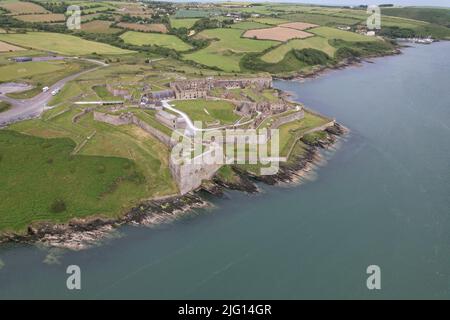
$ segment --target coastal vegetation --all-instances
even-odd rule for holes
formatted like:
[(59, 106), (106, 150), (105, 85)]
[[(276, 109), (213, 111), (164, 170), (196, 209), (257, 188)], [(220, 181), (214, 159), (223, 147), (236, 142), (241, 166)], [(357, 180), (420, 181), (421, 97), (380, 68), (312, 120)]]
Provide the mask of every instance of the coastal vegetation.
[(242, 30), (227, 28), (229, 29), (211, 29), (203, 31), (195, 37), (204, 38), (212, 40), (211, 44), (207, 47), (198, 51), (184, 55), (184, 58), (188, 60), (192, 60), (207, 66), (217, 67), (225, 71), (233, 72), (234, 71), (240, 71), (239, 62), (243, 54), (247, 52), (260, 52), (275, 45), (276, 41), (247, 39), (241, 37), (242, 33)]
[(179, 51), (185, 51), (191, 49), (192, 47), (175, 36), (155, 33), (145, 33), (133, 31), (128, 31), (120, 36), (126, 43), (139, 46), (151, 45), (155, 45)]
[[(209, 77), (267, 77), (274, 75), (285, 78), (312, 74), (325, 68), (340, 66), (356, 59), (394, 53), (398, 47), (393, 39), (426, 36), (442, 39), (450, 37), (447, 13), (439, 9), (385, 8), (382, 29), (374, 36), (368, 36), (364, 23), (367, 18), (365, 10), (335, 7), (271, 3), (249, 4), (181, 4), (157, 2), (140, 3), (99, 1), (95, 2), (66, 0), (62, 2), (7, 0), (0, 3), (0, 84), (12, 82), (29, 85), (27, 91), (6, 93), (9, 98), (22, 99), (32, 98), (58, 81), (84, 70), (94, 69), (68, 82), (46, 102), (48, 109), (37, 118), (12, 123), (0, 131), (0, 197), (5, 200), (0, 203), (0, 232), (25, 232), (30, 224), (38, 222), (66, 222), (76, 218), (100, 217), (115, 218), (122, 216), (145, 199), (153, 199), (177, 194), (180, 190), (169, 168), (169, 147), (142, 128), (148, 125), (168, 137), (175, 128), (158, 120), (157, 102), (148, 107), (143, 101), (170, 89), (170, 82)], [(178, 100), (171, 103), (194, 121), (202, 121), (203, 126), (228, 125), (245, 122), (247, 127), (269, 128), (282, 117), (297, 111), (290, 101), (288, 111), (270, 110), (284, 94), (274, 89), (239, 85), (211, 90), (207, 99)], [(332, 120), (305, 109), (305, 117), (279, 125), (281, 156), (287, 157), (287, 166), (310, 161), (312, 147), (329, 138), (322, 126)], [(236, 187), (244, 181), (242, 177), (249, 174), (260, 180), (261, 164), (223, 166), (215, 177)], [(66, 9), (69, 4), (81, 5), (82, 23), (80, 30), (68, 30), (63, 22)], [(94, 112), (115, 116), (133, 117), (133, 121), (115, 125), (95, 120)], [(236, 113), (237, 107), (232, 101), (242, 101), (256, 108), (244, 115)], [(105, 102), (118, 101), (117, 105), (105, 106), (90, 104), (100, 100)], [(16, 107), (1, 101), (0, 113)]]
[(193, 27), (194, 25), (199, 19), (195, 18), (176, 18), (172, 17), (171, 19), (170, 17), (170, 23), (172, 28), (184, 28), (189, 29)]

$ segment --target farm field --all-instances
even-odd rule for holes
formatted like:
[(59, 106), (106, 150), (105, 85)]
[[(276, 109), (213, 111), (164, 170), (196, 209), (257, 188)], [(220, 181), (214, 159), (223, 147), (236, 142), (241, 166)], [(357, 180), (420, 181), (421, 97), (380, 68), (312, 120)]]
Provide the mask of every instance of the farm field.
[(248, 52), (260, 52), (277, 44), (279, 42), (267, 40), (258, 40), (241, 38), (242, 30), (229, 28), (230, 29), (213, 29), (205, 30), (198, 34), (197, 37), (211, 39), (216, 39), (207, 47), (198, 51), (184, 55), (184, 59), (192, 60), (205, 65), (211, 66), (215, 66), (225, 71), (239, 71), (240, 69), (239, 63), (243, 53)]
[(301, 39), (313, 36), (313, 35), (307, 32), (302, 31), (291, 28), (275, 27), (270, 28), (260, 29), (247, 30), (243, 36), (247, 38), (266, 40), (282, 41), (283, 42), (292, 39), (297, 38)]
[(174, 16), (176, 18), (201, 18), (208, 17), (210, 14), (210, 12), (205, 10), (191, 10), (179, 9), (181, 10), (177, 10)]
[(173, 105), (179, 110), (185, 112), (189, 116), (192, 121), (202, 121), (204, 126), (208, 123), (212, 123), (216, 120), (219, 120), (221, 124), (231, 124), (238, 120), (240, 117), (232, 111), (236, 108), (233, 104), (227, 101), (220, 101), (200, 99), (195, 100), (189, 100), (173, 101)]
[(128, 29), (137, 31), (150, 32), (168, 33), (167, 27), (163, 24), (149, 24), (129, 23), (122, 22), (117, 24), (117, 26), (124, 29)]
[(320, 27), (316, 28), (310, 29), (308, 31), (322, 37), (329, 39), (340, 39), (346, 41), (352, 42), (363, 41), (377, 41), (378, 39), (376, 38), (358, 34), (353, 32), (345, 31), (329, 27)]
[(292, 49), (297, 49), (299, 50), (309, 48), (320, 50), (326, 53), (331, 57), (333, 57), (336, 50), (334, 47), (329, 44), (328, 39), (316, 36), (305, 39), (294, 39), (273, 49), (262, 56), (262, 60), (269, 63), (276, 63), (282, 60), (286, 54), (288, 52)]
[(325, 15), (327, 14), (307, 13), (291, 13), (282, 16), (284, 19), (294, 21), (300, 21), (324, 26), (353, 25), (360, 23), (362, 20), (360, 19), (344, 17)]
[(169, 35), (152, 33), (145, 33), (133, 31), (129, 31), (121, 35), (121, 38), (127, 43), (140, 46), (147, 45), (156, 45), (172, 49), (179, 51), (185, 51), (193, 48), (188, 44), (184, 42), (180, 39), (173, 35)]
[(139, 3), (126, 2), (122, 1), (123, 2), (111, 2), (111, 4), (113, 3), (115, 7), (117, 7), (119, 12), (122, 14), (126, 14), (138, 16), (136, 15), (142, 15), (146, 13), (143, 6)]
[(55, 52), (68, 55), (85, 55), (94, 53), (101, 54), (123, 54), (133, 52), (131, 51), (122, 49), (106, 44), (85, 40), (75, 36), (56, 33), (40, 32), (29, 32), (25, 34), (0, 34), (0, 41), (6, 41), (20, 46), (31, 47), (36, 49)]
[(211, 29), (205, 30), (198, 34), (197, 36), (201, 38), (214, 39), (218, 39), (218, 41), (215, 41), (207, 48), (212, 47), (218, 51), (225, 50), (231, 50), (237, 52), (257, 52), (262, 51), (278, 43), (274, 41), (262, 41), (250, 39), (241, 38), (242, 30), (230, 29)]
[(90, 14), (84, 15), (81, 16), (81, 23), (84, 23), (95, 20), (96, 19), (99, 17), (100, 17), (101, 14), (99, 13), (95, 14), (94, 12), (94, 14)]
[[(333, 27), (341, 25), (346, 25), (350, 26), (362, 23), (367, 19), (367, 15), (365, 11), (339, 8), (309, 7), (311, 8), (304, 7), (298, 10), (302, 12), (288, 13), (280, 17), (294, 21), (301, 21), (320, 25)], [(383, 26), (397, 26), (403, 28), (407, 28), (416, 29), (428, 24), (425, 22), (411, 19), (383, 16)]]
[(173, 28), (185, 28), (190, 29), (195, 23), (195, 22), (199, 20), (198, 18), (177, 18), (171, 17), (170, 19), (170, 23)]
[(14, 17), (17, 19), (28, 22), (61, 22), (65, 21), (65, 16), (66, 15), (62, 14), (48, 13), (50, 14), (33, 14), (21, 15)]
[(187, 60), (191, 60), (206, 66), (219, 68), (221, 70), (228, 72), (240, 72), (240, 67), (239, 63), (244, 53), (237, 53), (230, 51), (223, 50), (221, 51), (208, 51), (213, 49), (206, 48), (195, 52), (183, 55), (183, 58)]
[(232, 28), (244, 30), (256, 29), (267, 28), (269, 27), (269, 25), (261, 23), (250, 21), (246, 21), (244, 22), (240, 22), (232, 24), (231, 27)]
[(0, 41), (0, 52), (20, 51), (26, 50), (26, 49), (13, 45)]
[(306, 30), (311, 28), (318, 27), (318, 25), (302, 22), (289, 22), (291, 23), (286, 23), (279, 25), (279, 27), (290, 28), (298, 30)]
[(94, 20), (89, 22), (81, 24), (81, 31), (89, 32), (92, 33), (96, 33), (113, 34), (121, 31), (121, 29), (117, 28), (111, 27), (112, 21)]
[(0, 67), (0, 81), (6, 82), (9, 81), (24, 78), (28, 78), (35, 75), (55, 72), (64, 69), (64, 64), (48, 62), (25, 62), (23, 63), (16, 63)]
[(405, 8), (382, 8), (382, 14), (390, 16), (394, 16), (404, 18), (425, 21), (430, 23), (434, 23), (442, 25), (448, 25), (450, 20), (450, 10), (444, 10), (436, 8), (426, 8), (409, 7)]
[(252, 21), (264, 24), (273, 25), (277, 25), (290, 22), (288, 19), (282, 18), (264, 17), (260, 18), (255, 18), (251, 19)]
[(2, 1), (4, 2), (0, 2), (0, 8), (3, 8), (10, 12), (14, 15), (19, 14), (45, 13), (49, 12), (44, 8), (36, 4), (30, 2), (12, 1)]

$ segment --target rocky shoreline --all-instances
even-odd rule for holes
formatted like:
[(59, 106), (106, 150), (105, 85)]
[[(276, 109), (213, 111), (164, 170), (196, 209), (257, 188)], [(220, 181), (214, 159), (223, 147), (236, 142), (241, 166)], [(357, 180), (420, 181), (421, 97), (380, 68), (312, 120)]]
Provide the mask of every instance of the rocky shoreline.
[(235, 190), (250, 193), (258, 192), (258, 183), (263, 183), (269, 185), (276, 185), (284, 183), (293, 183), (301, 180), (314, 165), (321, 161), (319, 151), (325, 149), (332, 147), (337, 141), (338, 137), (342, 136), (348, 133), (348, 129), (337, 123), (333, 126), (325, 129), (326, 137), (312, 143), (299, 139), (307, 145), (306, 153), (302, 155), (293, 155), (288, 162), (280, 164), (279, 172), (274, 175), (260, 176), (244, 171), (236, 166), (232, 166), (233, 171), (239, 178), (239, 183), (226, 183), (216, 177), (213, 179), (213, 183), (203, 187), (205, 191), (217, 196), (221, 196), (227, 190)]
[(371, 59), (397, 55), (402, 54), (400, 48), (406, 47), (408, 46), (397, 46), (392, 52), (388, 53), (380, 54), (376, 54), (359, 58), (354, 57), (354, 58), (345, 59), (333, 65), (322, 66), (310, 72), (306, 73), (302, 72), (284, 75), (279, 75), (273, 76), (273, 80), (284, 80), (299, 81), (312, 78), (315, 78), (329, 71), (336, 70), (341, 70), (350, 67), (359, 65), (364, 62), (372, 63)]
[(183, 196), (176, 196), (163, 199), (147, 201), (140, 204), (132, 209), (125, 215), (118, 219), (91, 218), (85, 219), (74, 219), (66, 224), (38, 223), (29, 226), (26, 234), (3, 234), (0, 238), (0, 243), (16, 243), (41, 244), (50, 247), (64, 248), (74, 250), (81, 250), (98, 244), (99, 240), (106, 238), (115, 230), (122, 225), (133, 225), (154, 226), (174, 221), (196, 208), (204, 208), (212, 205), (205, 198), (204, 193), (219, 197), (223, 196), (227, 190), (235, 190), (250, 193), (258, 192), (258, 183), (264, 183), (270, 185), (275, 185), (283, 183), (291, 183), (301, 180), (315, 164), (321, 160), (318, 154), (319, 150), (328, 148), (335, 144), (338, 137), (346, 133), (347, 129), (336, 123), (333, 127), (329, 127), (325, 130), (327, 134), (325, 138), (308, 145), (305, 155), (295, 155), (289, 162), (280, 164), (280, 171), (274, 176), (257, 176), (242, 170), (235, 166), (231, 167), (238, 177), (238, 183), (227, 183), (221, 180), (216, 176), (211, 181), (206, 183), (198, 190)]
[[(206, 207), (211, 205), (201, 193), (205, 192), (214, 196), (222, 196), (226, 190), (235, 190), (250, 193), (258, 192), (258, 183), (273, 185), (285, 183), (294, 183), (304, 178), (314, 165), (320, 162), (319, 150), (328, 148), (335, 144), (337, 137), (347, 133), (346, 128), (336, 123), (334, 126), (326, 129), (327, 138), (308, 145), (305, 155), (296, 155), (289, 162), (280, 164), (280, 171), (274, 176), (257, 176), (236, 167), (232, 167), (238, 178), (238, 183), (229, 183), (222, 181), (216, 177), (204, 184), (199, 190), (183, 196), (177, 196), (143, 202), (129, 211), (126, 215), (118, 219), (109, 219), (94, 217), (83, 219), (74, 219), (66, 224), (38, 223), (29, 226), (26, 234), (19, 234), (9, 233), (0, 235), (0, 244), (9, 242), (34, 244), (39, 243), (47, 246), (79, 250), (93, 246), (100, 240), (108, 236), (114, 230), (123, 225), (130, 224), (151, 226), (169, 222), (175, 220), (184, 214), (196, 208)], [(372, 62), (368, 59), (401, 54), (401, 46), (397, 46), (391, 53), (380, 54), (358, 58), (346, 59), (332, 66), (324, 66), (306, 74), (300, 73), (283, 76), (273, 76), (274, 79), (297, 81), (316, 77), (330, 70), (337, 70), (357, 65), (363, 62)], [(288, 97), (289, 92), (280, 92)]]

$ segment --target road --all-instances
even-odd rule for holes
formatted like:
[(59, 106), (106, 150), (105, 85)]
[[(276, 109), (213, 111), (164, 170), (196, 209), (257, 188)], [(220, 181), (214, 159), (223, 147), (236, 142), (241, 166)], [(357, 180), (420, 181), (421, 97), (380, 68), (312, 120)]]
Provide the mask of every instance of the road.
[[(169, 100), (161, 100), (162, 104), (164, 108), (174, 112), (180, 115), (185, 121), (187, 125), (187, 134), (192, 136), (193, 135), (198, 131), (202, 132), (218, 130), (224, 129), (231, 128), (234, 126), (232, 125), (228, 125), (217, 127), (206, 129), (199, 128), (195, 126), (187, 114), (177, 109), (170, 105)], [(254, 119), (239, 124), (240, 126), (245, 125), (254, 121)]]
[(98, 64), (101, 66), (79, 72), (60, 80), (51, 86), (47, 92), (43, 92), (30, 99), (19, 100), (10, 98), (4, 95), (0, 95), (0, 100), (5, 101), (11, 104), (12, 108), (4, 112), (0, 113), (0, 127), (15, 122), (39, 116), (44, 110), (44, 108), (53, 97), (51, 92), (57, 89), (61, 89), (67, 82), (71, 81), (84, 74), (91, 72), (107, 65), (102, 62), (94, 60), (88, 60)]

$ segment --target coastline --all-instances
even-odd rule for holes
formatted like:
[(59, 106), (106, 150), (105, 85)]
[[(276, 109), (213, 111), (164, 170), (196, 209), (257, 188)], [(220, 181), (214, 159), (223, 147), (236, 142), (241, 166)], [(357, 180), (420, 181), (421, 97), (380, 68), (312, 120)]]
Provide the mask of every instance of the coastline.
[(365, 62), (369, 63), (373, 63), (371, 59), (388, 57), (402, 54), (401, 48), (411, 47), (406, 45), (397, 45), (394, 50), (388, 53), (370, 55), (358, 58), (348, 58), (341, 61), (333, 65), (321, 66), (309, 72), (305, 73), (301, 71), (290, 74), (283, 75), (283, 74), (274, 75), (273, 78), (275, 80), (280, 80), (301, 81), (307, 79), (312, 79), (322, 75), (330, 71), (337, 70), (341, 70), (346, 68), (360, 65)]
[(331, 148), (336, 145), (338, 138), (347, 134), (349, 130), (336, 122), (334, 126), (326, 129), (326, 137), (314, 143), (308, 144), (305, 155), (295, 155), (288, 162), (280, 164), (279, 172), (272, 176), (257, 176), (233, 166), (233, 171), (239, 176), (239, 183), (231, 184), (223, 182), (215, 176), (212, 180), (205, 183), (197, 190), (182, 196), (174, 196), (156, 200), (145, 201), (136, 206), (123, 216), (117, 219), (96, 217), (81, 219), (74, 219), (66, 223), (60, 224), (41, 222), (30, 225), (25, 234), (6, 233), (0, 236), (0, 244), (11, 243), (39, 244), (50, 247), (73, 250), (80, 250), (87, 249), (98, 244), (101, 240), (107, 238), (113, 231), (122, 226), (127, 225), (145, 226), (150, 227), (172, 222), (199, 208), (213, 207), (212, 203), (206, 199), (205, 194), (215, 197), (223, 197), (227, 190), (233, 190), (248, 193), (259, 193), (258, 184), (261, 183), (279, 186), (283, 185), (294, 186), (302, 182), (308, 175), (322, 160), (319, 151)]
[[(249, 193), (259, 192), (257, 184), (262, 183), (270, 185), (295, 185), (307, 178), (310, 171), (322, 160), (319, 154), (319, 150), (333, 147), (337, 141), (337, 137), (347, 134), (349, 130), (340, 124), (336, 122), (335, 126), (325, 130), (327, 137), (324, 141), (319, 140), (317, 144), (308, 145), (306, 154), (302, 156), (295, 156), (295, 160), (280, 164), (280, 170), (275, 176), (257, 176), (233, 166), (233, 171), (239, 176), (240, 182), (236, 184), (225, 183), (215, 177), (209, 182), (203, 185), (197, 190), (182, 196), (178, 195), (162, 199), (145, 201), (133, 208), (129, 212), (117, 219), (96, 217), (81, 219), (74, 219), (66, 223), (60, 224), (45, 222), (35, 223), (29, 226), (25, 234), (9, 233), (0, 234), (0, 244), (11, 243), (39, 244), (50, 247), (74, 250), (83, 250), (96, 245), (119, 227), (125, 225), (131, 225), (154, 226), (173, 221), (183, 216), (187, 213), (197, 208), (211, 207), (213, 205), (201, 194), (205, 192), (216, 197), (221, 197), (226, 190), (234, 190)], [(300, 73), (283, 77), (276, 76), (272, 78), (281, 80), (300, 81), (310, 78), (315, 78), (331, 70), (339, 70), (358, 65), (364, 62), (372, 62), (368, 59), (402, 54), (400, 46), (388, 54), (369, 56), (356, 59), (348, 59), (332, 66), (324, 66), (306, 74)], [(282, 94), (289, 96), (290, 92), (282, 91)]]

